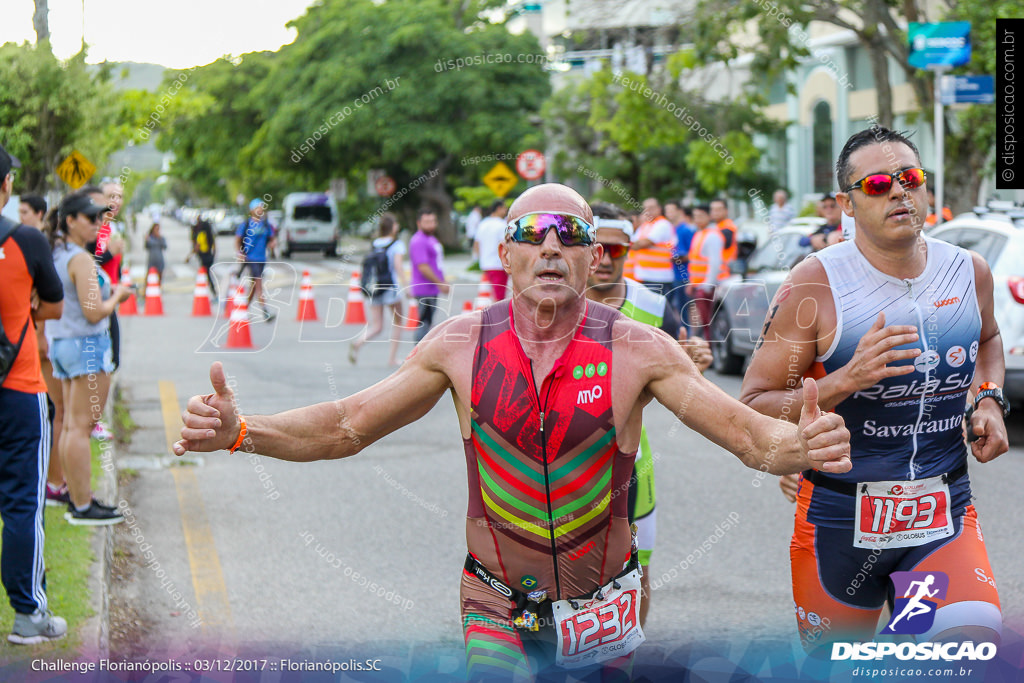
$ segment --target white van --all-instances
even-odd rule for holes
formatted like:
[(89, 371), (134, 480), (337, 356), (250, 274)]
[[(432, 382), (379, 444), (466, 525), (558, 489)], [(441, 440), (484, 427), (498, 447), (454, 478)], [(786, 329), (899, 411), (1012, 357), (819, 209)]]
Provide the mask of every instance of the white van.
[(336, 201), (326, 193), (292, 193), (285, 196), (283, 206), (283, 215), (278, 236), (278, 241), (284, 257), (289, 258), (294, 251), (323, 251), (326, 256), (335, 256), (337, 252), (339, 219)]

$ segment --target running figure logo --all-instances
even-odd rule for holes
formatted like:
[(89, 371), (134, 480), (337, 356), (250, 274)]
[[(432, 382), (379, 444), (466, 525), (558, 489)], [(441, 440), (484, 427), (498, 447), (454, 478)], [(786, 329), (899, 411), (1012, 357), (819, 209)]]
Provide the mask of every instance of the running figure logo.
[(893, 572), (891, 576), (895, 591), (892, 620), (880, 633), (885, 634), (923, 634), (931, 628), (934, 620), (937, 605), (936, 601), (928, 598), (945, 599), (948, 588), (948, 576), (943, 572), (931, 572), (912, 571), (908, 572)]

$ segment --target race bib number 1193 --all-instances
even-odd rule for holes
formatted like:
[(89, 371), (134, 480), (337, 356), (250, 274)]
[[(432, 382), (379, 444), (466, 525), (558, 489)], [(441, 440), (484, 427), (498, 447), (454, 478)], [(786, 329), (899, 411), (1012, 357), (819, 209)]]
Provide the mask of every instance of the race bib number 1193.
[(890, 481), (858, 483), (856, 519), (857, 525), (853, 546), (864, 548), (890, 548), (918, 546), (954, 534), (949, 510), (950, 498), (948, 486), (941, 476), (912, 481)]

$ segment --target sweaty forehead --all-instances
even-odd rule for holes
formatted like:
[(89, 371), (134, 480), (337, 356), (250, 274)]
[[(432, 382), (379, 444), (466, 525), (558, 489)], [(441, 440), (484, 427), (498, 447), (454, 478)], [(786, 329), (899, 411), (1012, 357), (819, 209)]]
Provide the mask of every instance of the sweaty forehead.
[(920, 161), (910, 147), (901, 142), (887, 142), (866, 145), (854, 151), (850, 156), (850, 165), (854, 175), (849, 181), (854, 182), (863, 177), (875, 173), (894, 173), (902, 169), (919, 165)]
[(593, 223), (593, 216), (590, 207), (581, 195), (568, 186), (554, 183), (548, 183), (535, 186), (529, 189), (517, 198), (509, 209), (507, 218), (509, 222), (513, 222), (522, 216), (530, 213), (544, 212), (572, 214), (582, 217), (589, 223)]

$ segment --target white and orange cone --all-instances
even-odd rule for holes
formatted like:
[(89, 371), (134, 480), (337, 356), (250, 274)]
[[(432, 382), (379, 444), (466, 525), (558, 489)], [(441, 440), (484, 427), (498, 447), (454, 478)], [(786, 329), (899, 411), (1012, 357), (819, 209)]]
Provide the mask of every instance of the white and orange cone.
[(318, 317), (316, 312), (314, 294), (313, 296), (311, 277), (308, 270), (304, 270), (301, 282), (301, 287), (299, 295), (298, 309), (296, 321), (317, 321)]
[(161, 296), (159, 277), (158, 273), (155, 267), (150, 269), (147, 278), (147, 284), (145, 293), (144, 316), (160, 316), (164, 315)]
[(366, 324), (367, 320), (365, 310), (364, 298), (360, 284), (360, 271), (354, 270), (351, 277), (349, 290), (343, 324)]
[(208, 281), (206, 269), (200, 266), (197, 275), (193, 302), (192, 317), (208, 317), (212, 315)]
[(420, 324), (420, 319), (418, 313), (418, 304), (414, 301), (410, 301), (406, 318), (406, 322), (405, 329), (417, 329)]
[[(121, 303), (118, 309), (118, 315), (125, 317), (128, 316), (133, 316), (138, 314), (138, 308), (135, 291), (133, 291), (131, 296)], [(123, 266), (121, 276), (121, 284), (127, 287), (132, 285), (129, 269)]]
[(226, 348), (254, 348), (249, 327), (247, 303), (247, 295), (244, 285), (239, 285), (234, 296), (227, 339)]
[(473, 304), (473, 310), (482, 310), (494, 302), (494, 296), (491, 284), (482, 275), (478, 290), (477, 296)]
[(231, 273), (227, 287), (224, 291), (228, 294), (224, 297), (223, 312), (224, 318), (229, 318), (232, 312), (234, 300), (233, 291), (234, 293), (239, 285), (239, 279), (235, 273)]

